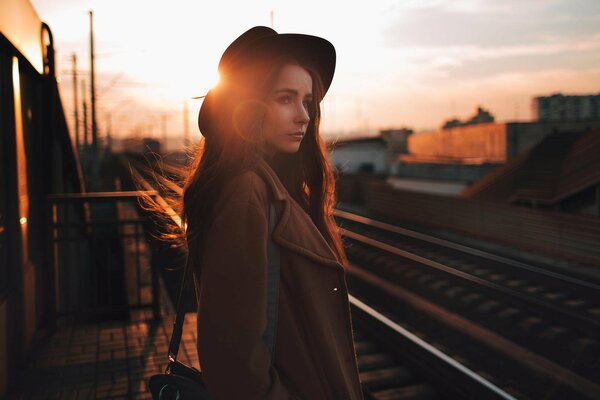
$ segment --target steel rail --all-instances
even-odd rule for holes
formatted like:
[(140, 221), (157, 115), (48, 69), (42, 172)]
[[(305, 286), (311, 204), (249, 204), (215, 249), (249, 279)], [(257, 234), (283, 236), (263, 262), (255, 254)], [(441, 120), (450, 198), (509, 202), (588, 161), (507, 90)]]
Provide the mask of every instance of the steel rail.
[(392, 330), (403, 337), (415, 346), (433, 356), (440, 362), (464, 376), (477, 385), (484, 388), (495, 398), (509, 400), (518, 400), (500, 388), (463, 365), (425, 341), (388, 318), (352, 295), (349, 295), (349, 300), (352, 305), (367, 314), (372, 318), (378, 321), (387, 328)]

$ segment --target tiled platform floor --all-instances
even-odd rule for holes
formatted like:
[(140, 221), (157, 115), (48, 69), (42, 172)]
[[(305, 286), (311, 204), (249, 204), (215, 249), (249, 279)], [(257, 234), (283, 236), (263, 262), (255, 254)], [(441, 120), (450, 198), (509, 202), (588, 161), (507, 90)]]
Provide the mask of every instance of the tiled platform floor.
[[(148, 378), (153, 374), (163, 372), (167, 363), (167, 347), (172, 328), (173, 320), (172, 315), (159, 322), (111, 322), (77, 326), (62, 327), (43, 345), (28, 366), (22, 371), (14, 389), (10, 391), (6, 399), (152, 399), (146, 384)], [(196, 316), (192, 313), (187, 315), (178, 359), (198, 369), (198, 360), (196, 350)]]

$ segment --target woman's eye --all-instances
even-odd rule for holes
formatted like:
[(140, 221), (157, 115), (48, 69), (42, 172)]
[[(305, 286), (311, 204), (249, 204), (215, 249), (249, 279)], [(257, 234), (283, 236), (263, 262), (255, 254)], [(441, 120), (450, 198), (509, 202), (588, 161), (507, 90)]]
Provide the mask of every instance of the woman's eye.
[(304, 101), (303, 103), (304, 107), (308, 109), (312, 102), (307, 100), (308, 101)]
[(279, 102), (283, 104), (290, 104), (291, 102), (291, 100), (290, 96), (284, 96), (279, 98)]

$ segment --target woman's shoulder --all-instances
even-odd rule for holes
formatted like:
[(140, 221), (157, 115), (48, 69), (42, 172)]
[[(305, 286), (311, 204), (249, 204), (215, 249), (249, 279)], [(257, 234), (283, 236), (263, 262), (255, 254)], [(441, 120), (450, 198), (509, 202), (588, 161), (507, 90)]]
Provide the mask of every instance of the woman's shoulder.
[(262, 207), (268, 204), (270, 195), (268, 186), (262, 177), (255, 170), (246, 170), (228, 179), (228, 181), (224, 184), (222, 192), (220, 196), (222, 201), (236, 203), (247, 203)]

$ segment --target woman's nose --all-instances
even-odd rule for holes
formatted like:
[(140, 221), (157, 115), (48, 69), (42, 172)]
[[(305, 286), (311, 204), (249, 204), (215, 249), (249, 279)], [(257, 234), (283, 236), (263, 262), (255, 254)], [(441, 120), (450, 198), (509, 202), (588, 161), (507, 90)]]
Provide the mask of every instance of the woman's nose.
[(298, 110), (296, 118), (297, 123), (303, 125), (308, 123), (310, 119), (310, 117), (306, 108), (302, 103), (298, 108)]

